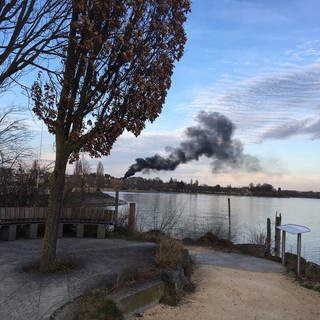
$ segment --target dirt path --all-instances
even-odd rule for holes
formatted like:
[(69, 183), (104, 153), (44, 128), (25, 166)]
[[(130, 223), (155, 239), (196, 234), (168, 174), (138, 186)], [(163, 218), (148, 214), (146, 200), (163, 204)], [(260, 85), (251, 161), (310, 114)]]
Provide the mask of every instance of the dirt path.
[(142, 319), (163, 320), (194, 320), (225, 320), (242, 319), (249, 320), (253, 319), (262, 320), (270, 319), (293, 320), (303, 319), (304, 320), (320, 320), (320, 293), (302, 287), (288, 275), (283, 273), (275, 273), (255, 272), (209, 265), (198, 265), (195, 272), (194, 279), (197, 284), (197, 289), (195, 293), (187, 297), (183, 304), (175, 308), (162, 305), (158, 305), (144, 313)]

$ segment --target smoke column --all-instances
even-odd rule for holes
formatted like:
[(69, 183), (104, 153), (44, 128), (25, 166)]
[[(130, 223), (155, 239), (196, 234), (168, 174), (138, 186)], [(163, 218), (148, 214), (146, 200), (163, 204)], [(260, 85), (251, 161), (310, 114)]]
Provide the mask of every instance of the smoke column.
[(226, 117), (216, 112), (209, 112), (201, 111), (197, 116), (197, 125), (186, 129), (185, 132), (185, 138), (177, 148), (167, 147), (168, 156), (164, 157), (157, 154), (151, 157), (143, 158), (137, 158), (125, 174), (124, 178), (128, 178), (138, 172), (152, 170), (175, 170), (178, 165), (186, 163), (193, 160), (198, 160), (202, 155), (212, 159), (212, 167), (213, 171), (219, 171), (226, 167), (233, 168), (244, 168), (248, 171), (258, 171), (261, 169), (258, 159), (249, 155), (243, 154), (243, 146), (240, 141), (232, 138), (236, 126)]

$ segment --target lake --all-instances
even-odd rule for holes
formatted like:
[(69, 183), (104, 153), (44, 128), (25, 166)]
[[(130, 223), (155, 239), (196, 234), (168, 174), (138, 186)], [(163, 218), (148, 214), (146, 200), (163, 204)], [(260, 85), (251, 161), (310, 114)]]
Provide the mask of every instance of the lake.
[[(170, 233), (180, 238), (185, 237), (198, 237), (208, 231), (213, 231), (226, 238), (228, 237), (228, 197), (231, 202), (231, 240), (237, 243), (246, 243), (251, 241), (262, 233), (266, 233), (266, 219), (271, 217), (272, 227), (272, 238), (274, 238), (274, 220), (276, 212), (281, 213), (282, 217), (282, 224), (290, 223), (308, 226), (312, 232), (302, 235), (302, 255), (307, 259), (320, 264), (320, 199), (288, 198), (272, 198), (216, 195), (175, 193), (142, 193), (120, 192), (120, 198), (128, 202), (135, 202), (137, 206), (137, 225), (140, 230), (156, 229), (167, 225)], [(296, 235), (287, 234), (286, 251), (296, 253)]]

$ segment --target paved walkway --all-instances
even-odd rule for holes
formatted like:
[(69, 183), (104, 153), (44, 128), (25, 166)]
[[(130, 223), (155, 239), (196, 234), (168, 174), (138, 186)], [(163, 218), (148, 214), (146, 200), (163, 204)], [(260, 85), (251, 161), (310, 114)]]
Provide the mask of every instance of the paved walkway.
[[(43, 275), (35, 273), (26, 273), (22, 271), (22, 266), (35, 261), (39, 259), (41, 240), (20, 240), (9, 242), (0, 241), (0, 320), (47, 320), (53, 312), (68, 301), (94, 288), (111, 286), (126, 272), (138, 268), (146, 263), (153, 263), (155, 244), (142, 242), (113, 239), (87, 239), (63, 238), (58, 240), (58, 256), (74, 257), (80, 264), (77, 268), (69, 272)], [(214, 251), (197, 252), (190, 248), (197, 264), (208, 264), (226, 267), (237, 268), (251, 271), (272, 272), (282, 272), (286, 269), (280, 264), (267, 260), (239, 254)]]
[(236, 269), (240, 269), (249, 271), (262, 272), (285, 272), (286, 268), (279, 263), (272, 261), (264, 259), (246, 255), (234, 253), (229, 253), (217, 251), (212, 251), (198, 252), (192, 251), (192, 247), (190, 251), (194, 259), (197, 264), (201, 264), (214, 265), (222, 267), (227, 267)]
[(124, 272), (137, 268), (146, 263), (152, 263), (156, 244), (114, 239), (84, 239), (64, 238), (58, 240), (58, 255), (74, 257), (79, 261), (79, 267), (69, 272), (44, 275), (22, 272), (22, 266), (39, 259), (41, 240), (20, 240), (9, 242), (0, 241), (0, 320), (39, 320), (49, 319), (50, 315), (58, 308), (69, 301), (93, 288), (111, 286)]

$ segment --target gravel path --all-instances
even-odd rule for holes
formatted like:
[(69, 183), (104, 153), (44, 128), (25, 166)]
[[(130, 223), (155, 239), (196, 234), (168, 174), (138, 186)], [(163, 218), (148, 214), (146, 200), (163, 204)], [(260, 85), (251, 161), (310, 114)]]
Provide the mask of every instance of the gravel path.
[(194, 277), (197, 287), (196, 292), (188, 296), (184, 302), (179, 307), (170, 307), (162, 305), (158, 305), (151, 309), (147, 310), (141, 319), (148, 320), (213, 320), (289, 320), (320, 320), (320, 293), (302, 287), (286, 273), (284, 273), (281, 265), (262, 259), (227, 253), (209, 251), (203, 248), (191, 248), (198, 264)]

